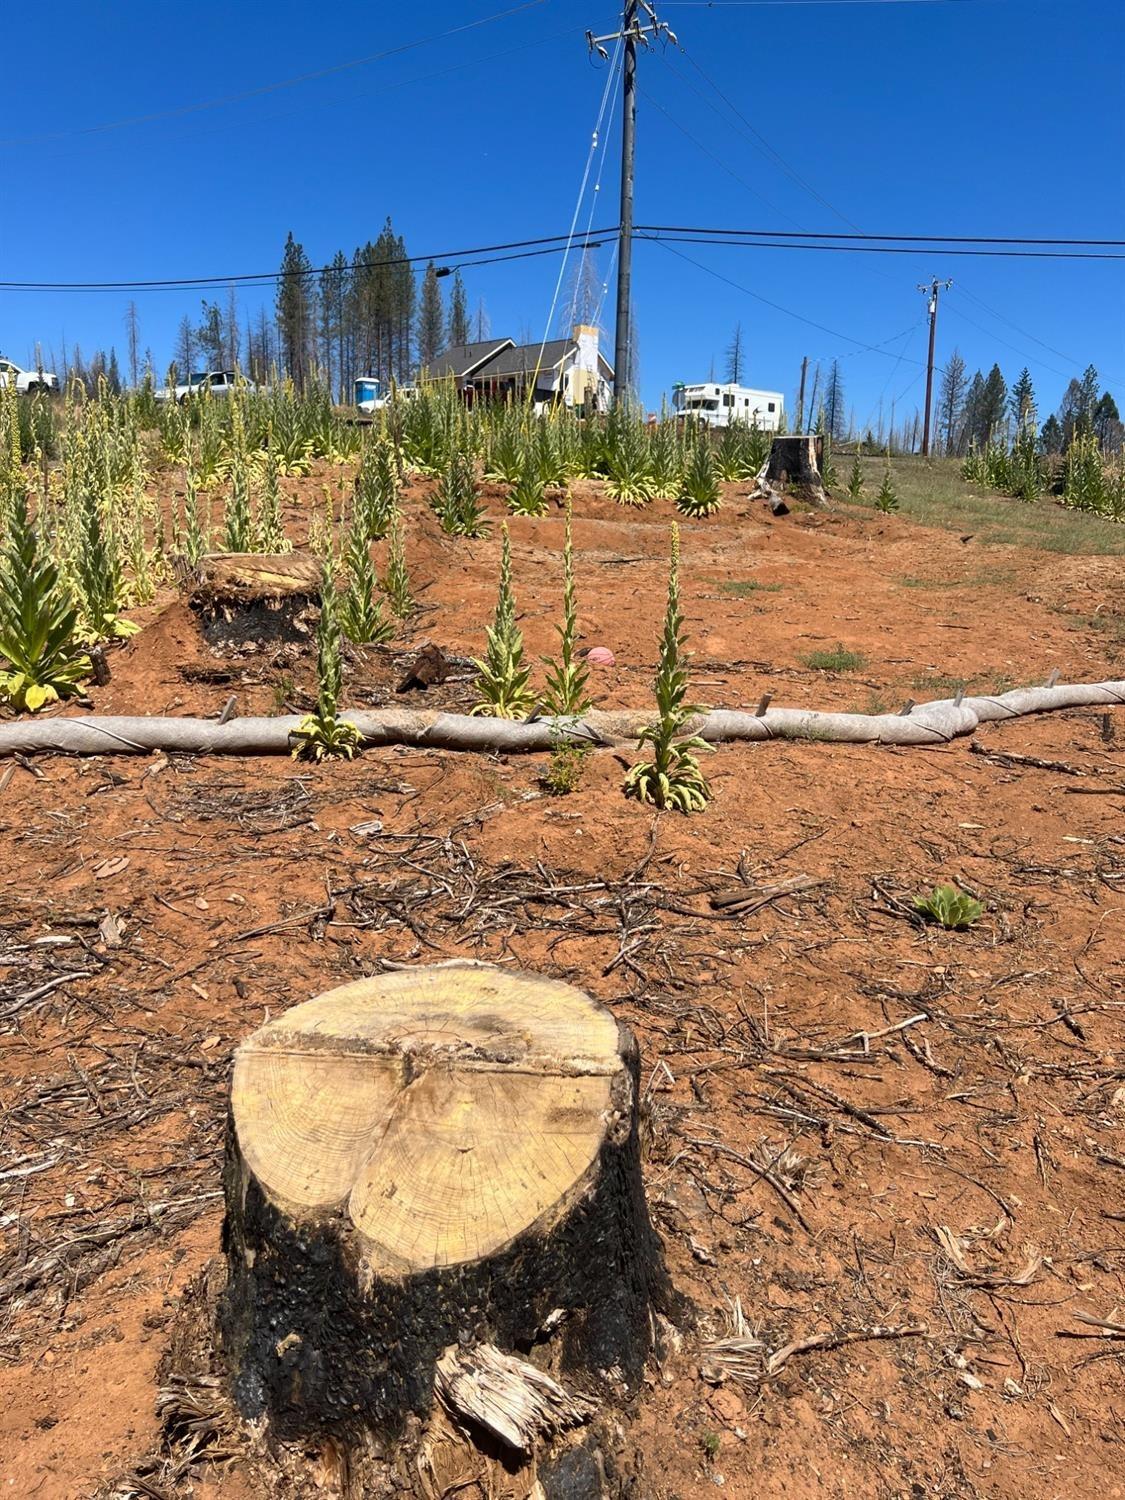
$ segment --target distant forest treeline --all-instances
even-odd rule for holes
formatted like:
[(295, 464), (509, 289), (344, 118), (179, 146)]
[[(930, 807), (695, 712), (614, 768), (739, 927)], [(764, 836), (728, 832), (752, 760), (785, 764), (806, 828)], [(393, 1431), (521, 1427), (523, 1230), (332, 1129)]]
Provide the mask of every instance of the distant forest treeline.
[[(388, 218), (378, 238), (357, 248), (350, 257), (340, 249), (326, 266), (316, 271), (302, 245), (290, 233), (284, 248), (273, 311), (261, 306), (255, 315), (242, 317), (233, 285), (224, 300), (203, 300), (199, 317), (183, 317), (170, 358), (181, 381), (193, 369), (239, 368), (253, 380), (266, 381), (272, 369), (281, 370), (302, 387), (314, 376), (324, 382), (339, 401), (350, 401), (353, 378), (371, 373), (384, 382), (409, 380), (446, 347), (488, 337), (490, 328), (483, 301), (470, 313), (465, 286), (458, 270), (451, 273), (448, 295), (443, 297), (442, 272), (431, 262), (419, 273), (409, 261), (406, 243)], [(125, 317), (127, 353), (120, 357), (115, 347), (85, 358), (78, 346), (53, 363), (61, 378), (81, 380), (92, 393), (103, 376), (115, 392), (127, 383), (137, 385), (147, 372), (162, 382), (166, 365), (157, 365), (151, 350), (140, 351), (137, 308), (131, 303)]]

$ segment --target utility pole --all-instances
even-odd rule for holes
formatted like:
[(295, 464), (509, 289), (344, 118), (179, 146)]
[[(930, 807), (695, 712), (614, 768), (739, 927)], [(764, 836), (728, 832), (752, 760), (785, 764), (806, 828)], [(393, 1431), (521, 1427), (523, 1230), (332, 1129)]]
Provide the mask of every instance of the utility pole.
[(929, 457), (930, 451), (932, 391), (938, 304), (940, 291), (950, 289), (953, 284), (951, 280), (940, 281), (934, 277), (930, 284), (918, 284), (918, 290), (929, 295), (929, 338), (922, 452), (924, 458)]
[(628, 399), (631, 373), (633, 344), (631, 320), (631, 294), (636, 112), (636, 73), (638, 46), (649, 47), (652, 39), (658, 38), (675, 45), (677, 39), (667, 24), (658, 19), (654, 6), (649, 0), (625, 0), (620, 32), (595, 37), (589, 30), (586, 36), (588, 48), (608, 61), (605, 43), (621, 41), (624, 46), (622, 86), (622, 128), (618, 260), (615, 326), (614, 403)]
[(805, 393), (808, 364), (808, 356), (802, 358), (796, 427), (798, 432), (803, 431)]

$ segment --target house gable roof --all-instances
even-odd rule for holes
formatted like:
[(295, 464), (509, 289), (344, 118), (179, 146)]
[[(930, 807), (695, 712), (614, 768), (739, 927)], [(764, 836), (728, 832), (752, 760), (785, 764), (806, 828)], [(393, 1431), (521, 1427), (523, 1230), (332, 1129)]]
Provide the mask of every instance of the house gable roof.
[(481, 366), (503, 351), (513, 346), (512, 339), (492, 339), (448, 348), (436, 357), (426, 368), (426, 379), (435, 380), (451, 377), (463, 379), (476, 373)]
[[(533, 374), (537, 370), (544, 373), (553, 371), (577, 351), (577, 343), (572, 337), (516, 346), (508, 340), (508, 347), (500, 349), (496, 355), (473, 372), (473, 378), (482, 380), (501, 379)], [(599, 372), (611, 380), (613, 369), (599, 352), (598, 357)]]

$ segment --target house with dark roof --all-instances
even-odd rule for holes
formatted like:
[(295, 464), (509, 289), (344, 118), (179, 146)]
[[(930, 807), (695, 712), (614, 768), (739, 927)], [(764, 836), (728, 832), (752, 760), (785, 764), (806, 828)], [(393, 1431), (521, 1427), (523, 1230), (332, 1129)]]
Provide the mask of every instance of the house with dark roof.
[(453, 378), (460, 388), (483, 366), (500, 353), (514, 347), (512, 339), (490, 339), (482, 341), (450, 347), (437, 356), (425, 369), (424, 379), (431, 381)]
[(511, 339), (493, 340), (452, 348), (439, 355), (426, 370), (424, 380), (453, 379), (469, 400), (503, 401), (529, 398), (538, 403), (560, 402), (566, 406), (605, 411), (611, 401), (613, 368), (600, 352), (598, 330), (590, 325), (575, 325), (570, 337), (517, 346)]

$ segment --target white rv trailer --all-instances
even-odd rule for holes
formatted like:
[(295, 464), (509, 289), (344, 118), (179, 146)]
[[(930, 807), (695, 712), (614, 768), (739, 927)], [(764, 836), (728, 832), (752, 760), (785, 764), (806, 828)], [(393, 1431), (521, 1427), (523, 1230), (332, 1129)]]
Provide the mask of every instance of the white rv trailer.
[(784, 412), (783, 397), (780, 392), (758, 390), (735, 384), (678, 384), (673, 387), (673, 409), (678, 417), (691, 418), (711, 426), (725, 427), (734, 420), (768, 433), (778, 432)]

